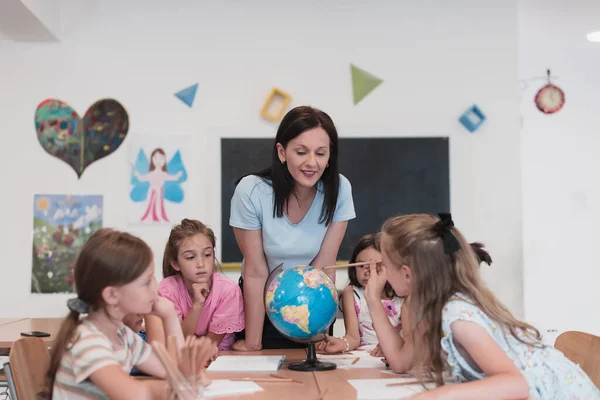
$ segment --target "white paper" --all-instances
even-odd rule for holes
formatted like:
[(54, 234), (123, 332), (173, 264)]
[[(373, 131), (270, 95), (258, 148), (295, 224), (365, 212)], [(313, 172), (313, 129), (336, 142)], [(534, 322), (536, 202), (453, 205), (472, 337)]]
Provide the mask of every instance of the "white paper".
[[(366, 351), (352, 351), (352, 354), (344, 354), (328, 355), (318, 354), (317, 357), (320, 361), (334, 362), (339, 369), (372, 368), (382, 370), (386, 369), (385, 363), (382, 360), (383, 357), (373, 357)], [(351, 364), (356, 358), (360, 359), (354, 364)]]
[(253, 393), (265, 390), (253, 381), (242, 381), (220, 380), (213, 380), (209, 386), (205, 388), (203, 397), (210, 398), (229, 396)]
[(425, 390), (421, 384), (417, 384), (404, 386), (388, 387), (387, 384), (411, 381), (415, 381), (415, 378), (396, 378), (392, 379), (365, 379), (347, 380), (354, 387), (357, 392), (357, 400), (396, 400), (411, 396), (418, 393), (425, 391)]
[(208, 372), (277, 372), (285, 360), (285, 356), (219, 356), (215, 361), (211, 363), (207, 369)]

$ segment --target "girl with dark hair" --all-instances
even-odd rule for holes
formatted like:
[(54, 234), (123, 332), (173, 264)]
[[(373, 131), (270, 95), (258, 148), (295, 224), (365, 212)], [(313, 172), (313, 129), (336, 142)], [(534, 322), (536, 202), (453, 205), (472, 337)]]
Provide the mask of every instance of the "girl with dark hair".
[[(362, 266), (353, 266), (348, 268), (348, 272), (350, 284), (343, 290), (341, 303), (343, 308), (344, 322), (346, 333), (342, 338), (331, 337), (317, 345), (317, 350), (332, 354), (351, 351), (355, 349), (372, 351), (378, 343), (378, 338), (373, 326), (373, 322), (365, 298), (365, 290), (369, 277), (369, 264)], [(389, 283), (384, 286), (380, 294), (380, 299), (391, 327), (399, 333), (402, 327), (400, 315), (403, 299), (396, 296)], [(361, 238), (355, 248), (350, 259), (350, 263), (377, 261), (381, 260), (381, 254), (379, 249), (378, 236), (374, 234), (370, 234)]]
[[(243, 290), (246, 318), (246, 330), (237, 335), (239, 340), (234, 346), (234, 350), (258, 350), (262, 348), (282, 348), (305, 347), (283, 337), (265, 317), (263, 291), (268, 275), (280, 264), (284, 264), (284, 268), (299, 265), (322, 267), (334, 264), (349, 220), (355, 218), (355, 213), (350, 182), (338, 171), (338, 135), (332, 119), (323, 111), (307, 106), (293, 108), (281, 121), (273, 146), (271, 167), (244, 177), (239, 181), (231, 202), (230, 224), (233, 228), (237, 242), (243, 256), (241, 286)], [(329, 275), (334, 279), (336, 274), (332, 270)]]

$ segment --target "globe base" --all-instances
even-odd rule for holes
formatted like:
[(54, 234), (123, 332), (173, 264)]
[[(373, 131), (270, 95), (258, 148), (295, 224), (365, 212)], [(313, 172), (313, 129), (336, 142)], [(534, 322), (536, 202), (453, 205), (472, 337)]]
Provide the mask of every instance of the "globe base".
[(313, 363), (307, 360), (305, 361), (289, 364), (288, 369), (290, 370), (308, 372), (333, 370), (337, 368), (337, 365), (334, 363), (317, 361)]
[(333, 370), (337, 368), (337, 366), (335, 363), (318, 361), (316, 354), (316, 349), (314, 343), (310, 343), (308, 347), (308, 355), (306, 360), (301, 362), (292, 363), (288, 365), (288, 369), (290, 370), (306, 372), (323, 371)]

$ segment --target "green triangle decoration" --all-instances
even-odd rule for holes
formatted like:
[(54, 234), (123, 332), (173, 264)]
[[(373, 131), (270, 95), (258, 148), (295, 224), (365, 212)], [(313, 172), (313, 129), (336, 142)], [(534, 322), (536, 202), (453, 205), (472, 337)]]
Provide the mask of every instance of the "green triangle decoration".
[(351, 64), (351, 72), (353, 89), (354, 105), (355, 105), (368, 95), (372, 91), (383, 82), (383, 80)]

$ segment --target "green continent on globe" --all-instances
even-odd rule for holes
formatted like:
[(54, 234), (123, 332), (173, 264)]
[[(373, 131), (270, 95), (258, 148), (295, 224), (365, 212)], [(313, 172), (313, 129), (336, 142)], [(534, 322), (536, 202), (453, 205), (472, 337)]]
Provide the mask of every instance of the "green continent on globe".
[(310, 313), (307, 305), (305, 304), (298, 306), (285, 306), (281, 308), (281, 314), (284, 321), (291, 323), (295, 325), (305, 333), (310, 334), (308, 327)]

